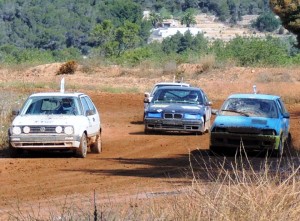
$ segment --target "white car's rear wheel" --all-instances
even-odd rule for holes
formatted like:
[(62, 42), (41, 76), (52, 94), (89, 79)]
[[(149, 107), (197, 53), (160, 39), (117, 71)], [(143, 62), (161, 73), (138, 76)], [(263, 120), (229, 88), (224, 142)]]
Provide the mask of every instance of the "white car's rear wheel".
[(97, 135), (97, 137), (95, 143), (91, 144), (91, 152), (96, 153), (101, 153), (102, 151), (102, 143), (101, 134)]
[(80, 145), (78, 149), (76, 151), (77, 156), (83, 158), (85, 158), (87, 154), (87, 140), (86, 135), (87, 134), (83, 133), (80, 141)]

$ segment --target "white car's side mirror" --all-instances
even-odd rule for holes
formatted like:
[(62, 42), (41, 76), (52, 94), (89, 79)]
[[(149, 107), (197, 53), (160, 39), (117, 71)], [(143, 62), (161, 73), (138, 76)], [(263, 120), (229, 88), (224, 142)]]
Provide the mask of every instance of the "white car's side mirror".
[(15, 116), (19, 115), (20, 111), (21, 110), (12, 110), (12, 115)]
[(150, 92), (149, 94), (149, 92), (145, 92), (144, 95), (144, 103), (149, 103)]

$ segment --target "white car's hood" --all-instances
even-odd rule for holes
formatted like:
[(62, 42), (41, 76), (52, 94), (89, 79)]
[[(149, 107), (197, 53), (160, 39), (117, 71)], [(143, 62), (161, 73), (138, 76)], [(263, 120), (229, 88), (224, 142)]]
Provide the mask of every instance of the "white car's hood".
[(18, 115), (13, 121), (12, 125), (16, 125), (20, 126), (25, 125), (67, 125), (74, 124), (74, 122), (77, 122), (81, 120), (78, 120), (84, 118), (84, 116), (62, 115)]

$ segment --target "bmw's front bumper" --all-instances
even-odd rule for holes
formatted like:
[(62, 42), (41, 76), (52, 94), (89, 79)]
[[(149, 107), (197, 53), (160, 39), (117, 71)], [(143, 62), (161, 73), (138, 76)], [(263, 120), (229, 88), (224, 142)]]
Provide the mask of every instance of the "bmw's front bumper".
[(174, 119), (153, 119), (145, 118), (145, 128), (146, 130), (163, 131), (174, 131), (193, 132), (204, 132), (204, 125), (202, 120), (194, 120)]

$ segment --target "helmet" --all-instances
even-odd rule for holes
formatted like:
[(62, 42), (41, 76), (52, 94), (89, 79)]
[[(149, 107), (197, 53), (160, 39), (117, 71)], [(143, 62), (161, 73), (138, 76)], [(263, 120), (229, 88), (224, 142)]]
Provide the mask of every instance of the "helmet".
[(67, 98), (66, 99), (62, 99), (62, 105), (64, 109), (67, 109), (72, 107), (72, 100)]
[(188, 95), (188, 99), (191, 101), (197, 101), (198, 99), (198, 94), (196, 92), (192, 92)]

